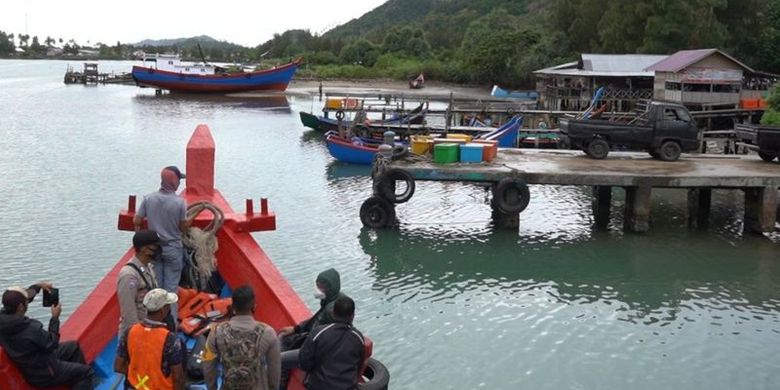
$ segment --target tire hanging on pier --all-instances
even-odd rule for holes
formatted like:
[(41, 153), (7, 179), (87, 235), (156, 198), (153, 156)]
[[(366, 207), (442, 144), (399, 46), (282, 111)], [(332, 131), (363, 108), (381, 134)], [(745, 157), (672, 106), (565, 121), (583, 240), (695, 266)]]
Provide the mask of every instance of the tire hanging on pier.
[[(397, 204), (404, 203), (410, 200), (414, 194), (416, 187), (415, 182), (411, 174), (405, 170), (397, 168), (391, 168), (380, 175), (378, 179), (377, 190), (379, 197), (383, 198), (390, 202)], [(396, 183), (399, 181), (404, 182), (406, 189), (400, 194), (396, 193)]]
[(360, 210), (360, 219), (364, 226), (372, 228), (380, 228), (390, 226), (395, 220), (396, 216), (394, 206), (389, 201), (377, 196), (372, 196), (362, 203)]
[(493, 197), (492, 202), (493, 206), (503, 213), (508, 214), (516, 214), (522, 212), (528, 205), (530, 201), (530, 191), (525, 181), (519, 178), (504, 178), (499, 181), (493, 189)]

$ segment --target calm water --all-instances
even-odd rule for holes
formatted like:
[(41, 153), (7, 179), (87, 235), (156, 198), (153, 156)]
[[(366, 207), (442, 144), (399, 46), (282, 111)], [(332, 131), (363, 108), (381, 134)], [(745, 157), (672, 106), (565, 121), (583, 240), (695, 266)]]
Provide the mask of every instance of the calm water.
[[(397, 208), (402, 225), (396, 230), (375, 232), (361, 228), (357, 209), (371, 191), (366, 168), (337, 164), (330, 158), (320, 135), (302, 128), (296, 112), (320, 106), (307, 98), (256, 100), (155, 97), (151, 91), (127, 86), (63, 86), (66, 61), (0, 61), (0, 287), (49, 279), (60, 286), (66, 313), (71, 312), (129, 246), (131, 234), (115, 230), (118, 209), (125, 207), (127, 195), (156, 191), (160, 167), (184, 163), (185, 144), (197, 124), (209, 124), (217, 145), (216, 185), (237, 209), (246, 197), (269, 197), (270, 206), (278, 215), (278, 230), (255, 236), (304, 300), (314, 308), (313, 279), (319, 271), (334, 265), (342, 274), (343, 289), (357, 300), (357, 326), (375, 340), (375, 355), (391, 370), (391, 387), (398, 389), (778, 389), (780, 385), (780, 264), (776, 236), (742, 236), (740, 192), (715, 191), (711, 229), (700, 233), (685, 228), (685, 194), (673, 191), (654, 191), (653, 227), (648, 235), (623, 234), (617, 208), (623, 198), (616, 196), (613, 220), (607, 232), (593, 231), (588, 188), (532, 186), (532, 203), (522, 215), (520, 232), (493, 231), (485, 190), (460, 184), (419, 183), (415, 198)], [(101, 63), (101, 70), (129, 71), (130, 63)], [(37, 308), (33, 314), (45, 319), (48, 313)]]

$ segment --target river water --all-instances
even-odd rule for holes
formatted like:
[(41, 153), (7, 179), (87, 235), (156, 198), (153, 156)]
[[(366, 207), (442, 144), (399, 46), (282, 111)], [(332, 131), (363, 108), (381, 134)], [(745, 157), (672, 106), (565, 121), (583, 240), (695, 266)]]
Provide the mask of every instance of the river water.
[[(483, 189), (456, 183), (419, 183), (414, 199), (398, 207), (399, 228), (380, 232), (363, 229), (358, 217), (358, 206), (371, 194), (367, 168), (338, 164), (329, 156), (321, 135), (301, 126), (297, 112), (322, 106), (310, 98), (255, 99), (155, 97), (153, 91), (127, 86), (65, 86), (61, 80), (68, 62), (1, 60), (0, 65), (0, 287), (49, 279), (60, 287), (66, 314), (70, 314), (130, 245), (131, 233), (116, 231), (116, 213), (126, 206), (127, 194), (143, 194), (156, 190), (161, 166), (184, 163), (185, 143), (198, 123), (210, 126), (217, 145), (216, 186), (238, 210), (246, 197), (266, 197), (277, 216), (278, 230), (254, 235), (307, 305), (314, 309), (313, 281), (317, 273), (331, 266), (341, 271), (343, 290), (357, 300), (356, 326), (375, 341), (375, 354), (391, 371), (391, 389), (776, 389), (780, 387), (780, 267), (776, 235), (742, 235), (741, 193), (715, 190), (710, 229), (696, 232), (685, 228), (685, 193), (671, 190), (654, 192), (651, 232), (644, 235), (623, 234), (617, 194), (609, 230), (601, 232), (592, 229), (589, 188), (533, 186), (530, 206), (522, 215), (518, 233), (492, 229), (487, 195)], [(130, 62), (104, 62), (100, 70), (129, 71)], [(45, 320), (48, 313), (37, 307), (31, 314)]]

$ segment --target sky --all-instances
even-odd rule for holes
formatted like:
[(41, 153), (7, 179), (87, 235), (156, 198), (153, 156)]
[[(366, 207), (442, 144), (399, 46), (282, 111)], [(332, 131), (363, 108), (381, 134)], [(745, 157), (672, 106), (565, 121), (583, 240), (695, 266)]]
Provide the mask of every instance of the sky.
[(145, 39), (166, 39), (207, 35), (217, 39), (252, 47), (256, 46), (272, 38), (274, 34), (293, 29), (308, 29), (313, 34), (320, 34), (334, 27), (359, 17), (388, 0), (253, 0), (206, 1), (152, 0), (141, 1), (93, 0), (2, 0), (0, 7), (0, 30), (7, 33), (37, 35), (41, 42), (48, 36), (66, 41), (74, 38), (79, 45), (101, 43), (113, 45), (118, 41), (124, 43), (135, 43)]

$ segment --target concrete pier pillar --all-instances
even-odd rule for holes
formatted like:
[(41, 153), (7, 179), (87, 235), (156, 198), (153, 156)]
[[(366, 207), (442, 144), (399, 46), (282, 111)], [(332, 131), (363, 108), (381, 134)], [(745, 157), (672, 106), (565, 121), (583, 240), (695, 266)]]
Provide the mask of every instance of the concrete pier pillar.
[(497, 228), (506, 229), (515, 229), (515, 230), (519, 228), (519, 220), (520, 214), (506, 214), (500, 211), (493, 209), (492, 212), (492, 216), (494, 223)]
[(708, 226), (710, 213), (712, 189), (710, 188), (692, 188), (688, 190), (687, 200), (688, 204), (688, 226), (692, 228), (705, 228)]
[(594, 223), (597, 230), (605, 230), (609, 224), (612, 194), (612, 186), (593, 186), (592, 189), (593, 193), (592, 204), (592, 209), (594, 217)]
[(649, 231), (649, 225), (651, 205), (651, 196), (652, 188), (645, 186), (640, 186), (636, 187), (625, 187), (626, 195), (626, 201), (624, 217), (624, 230), (636, 233), (644, 233)]
[(757, 233), (770, 232), (774, 230), (775, 223), (777, 216), (777, 189), (773, 187), (759, 187), (755, 188), (747, 188), (744, 190), (745, 194), (745, 205), (744, 228), (745, 232)]

